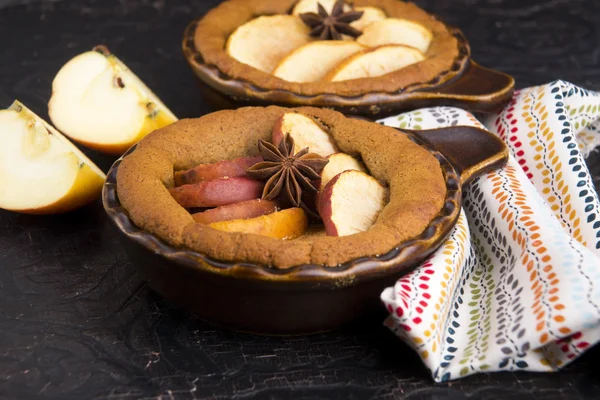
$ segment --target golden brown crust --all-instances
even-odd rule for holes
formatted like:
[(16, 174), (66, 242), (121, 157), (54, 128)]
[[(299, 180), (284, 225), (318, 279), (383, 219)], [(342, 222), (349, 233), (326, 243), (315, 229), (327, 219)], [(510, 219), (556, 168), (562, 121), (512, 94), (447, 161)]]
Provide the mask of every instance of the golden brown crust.
[(289, 241), (279, 240), (251, 234), (221, 232), (204, 225), (194, 223), (193, 218), (170, 197), (167, 187), (173, 187), (173, 171), (190, 168), (199, 163), (208, 163), (241, 157), (258, 155), (257, 146), (258, 139), (270, 140), (272, 127), (280, 116), (291, 109), (272, 106), (266, 108), (252, 107), (217, 112), (197, 119), (182, 120), (152, 133), (140, 142), (136, 150), (124, 159), (119, 168), (117, 178), (119, 199), (136, 225), (177, 246), (185, 246), (219, 260), (255, 262), (282, 268), (309, 263), (334, 266), (359, 257), (383, 254), (402, 242), (420, 234), (441, 209), (446, 195), (444, 178), (438, 162), (428, 151), (413, 143), (404, 135), (394, 129), (370, 122), (350, 119), (335, 111), (306, 107), (292, 110), (312, 118), (330, 133), (341, 151), (361, 157), (373, 177), (390, 186), (390, 201), (380, 215), (377, 221), (368, 231), (346, 237), (329, 237), (317, 232)]
[(373, 6), (384, 10), (389, 17), (408, 19), (420, 23), (432, 32), (433, 39), (426, 54), (426, 60), (376, 78), (365, 78), (339, 82), (320, 82), (300, 83), (288, 82), (239, 62), (227, 54), (225, 47), (228, 37), (239, 26), (260, 15), (283, 14), (290, 12), (297, 0), (228, 0), (212, 10), (198, 23), (195, 36), (195, 45), (207, 64), (216, 66), (221, 72), (232, 78), (247, 81), (261, 88), (273, 90), (280, 89), (303, 95), (314, 95), (330, 93), (346, 96), (355, 96), (375, 92), (396, 92), (412, 84), (428, 82), (443, 72), (449, 70), (459, 54), (458, 42), (445, 25), (412, 3), (408, 3), (396, 0), (354, 0), (354, 6)]

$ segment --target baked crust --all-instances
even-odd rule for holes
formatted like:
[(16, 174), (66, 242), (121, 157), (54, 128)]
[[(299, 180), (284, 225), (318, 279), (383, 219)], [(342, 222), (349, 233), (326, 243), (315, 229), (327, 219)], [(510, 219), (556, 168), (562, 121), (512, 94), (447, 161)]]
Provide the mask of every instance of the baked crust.
[(355, 79), (347, 81), (298, 83), (286, 81), (237, 61), (226, 52), (225, 48), (228, 38), (237, 27), (260, 15), (287, 14), (298, 0), (227, 0), (209, 12), (198, 22), (195, 33), (195, 45), (206, 64), (214, 66), (226, 76), (236, 79), (246, 81), (260, 88), (268, 90), (284, 90), (301, 95), (311, 96), (330, 93), (346, 96), (358, 96), (373, 92), (394, 93), (416, 84), (429, 82), (445, 72), (451, 70), (456, 61), (462, 56), (457, 38), (453, 35), (446, 25), (412, 3), (408, 3), (396, 0), (356, 0), (352, 3), (357, 6), (373, 6), (384, 10), (389, 17), (403, 18), (420, 23), (432, 32), (433, 38), (426, 54), (426, 60), (379, 77)]
[[(335, 266), (360, 257), (383, 254), (405, 241), (418, 236), (442, 208), (446, 194), (445, 182), (439, 162), (430, 152), (415, 144), (397, 130), (370, 122), (347, 118), (335, 111), (308, 107), (291, 109), (272, 106), (267, 108), (251, 107), (216, 112), (197, 119), (182, 120), (154, 132), (138, 143), (136, 150), (126, 157), (119, 166), (117, 177), (117, 191), (121, 203), (135, 224), (175, 246), (186, 247), (222, 261), (237, 261), (257, 263), (282, 268), (305, 264)], [(339, 237), (326, 236), (322, 230), (315, 230), (295, 240), (279, 240), (252, 234), (222, 232), (195, 222), (190, 214), (173, 199), (167, 189), (174, 186), (174, 170), (188, 169), (200, 163), (211, 163), (227, 159), (258, 155), (257, 139), (270, 140), (274, 124), (283, 113), (294, 111), (312, 118), (329, 132), (342, 152), (361, 157), (371, 175), (389, 187), (390, 199), (373, 226), (367, 231), (354, 235)]]

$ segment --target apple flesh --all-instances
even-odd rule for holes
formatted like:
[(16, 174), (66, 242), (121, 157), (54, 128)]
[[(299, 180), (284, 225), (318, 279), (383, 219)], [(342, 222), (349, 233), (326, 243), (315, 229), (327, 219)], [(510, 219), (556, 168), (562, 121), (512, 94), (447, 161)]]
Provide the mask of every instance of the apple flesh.
[(329, 161), (321, 173), (320, 190), (323, 190), (325, 187), (334, 177), (342, 172), (349, 170), (355, 170), (363, 172), (367, 172), (364, 165), (353, 157), (345, 153), (336, 153), (328, 157)]
[(387, 202), (387, 190), (375, 179), (364, 172), (352, 170), (340, 173), (330, 180), (319, 197), (319, 212), (323, 220), (327, 236), (347, 236), (368, 230), (374, 223)]
[(335, 68), (326, 75), (325, 80), (333, 82), (381, 76), (398, 70), (407, 66), (425, 60), (424, 56), (418, 49), (403, 45), (386, 45), (359, 52), (347, 58)]
[(253, 199), (260, 198), (264, 187), (264, 183), (259, 181), (244, 177), (236, 177), (234, 178), (221, 178), (189, 185), (185, 185), (169, 189), (170, 194), (181, 206), (186, 208), (205, 207), (216, 207), (240, 202)]
[(250, 219), (240, 219), (210, 223), (210, 227), (221, 231), (247, 233), (261, 235), (277, 239), (292, 240), (304, 234), (308, 227), (308, 220), (304, 211), (300, 208), (291, 208)]
[[(300, 0), (295, 6), (292, 12), (294, 16), (304, 13), (310, 13), (308, 12), (318, 13), (318, 4), (320, 4), (324, 7), (328, 14), (332, 14), (331, 13), (336, 2), (336, 0)], [(344, 4), (343, 9), (345, 11), (350, 11), (351, 7), (347, 4)]]
[(288, 54), (297, 48), (313, 40), (309, 35), (310, 29), (300, 18), (290, 15), (265, 15), (251, 20), (240, 26), (230, 35), (226, 45), (226, 51), (234, 59), (264, 72), (271, 73), (280, 61)]
[(16, 100), (8, 109), (0, 111), (0, 208), (30, 214), (51, 214), (71, 211), (93, 201), (99, 197), (105, 178), (104, 173), (78, 149), (56, 130)]
[(346, 58), (366, 48), (354, 41), (332, 40), (330, 41), (316, 41), (305, 45), (295, 50), (283, 59), (273, 71), (273, 75), (290, 82), (313, 82), (322, 80), (329, 71)]
[(65, 64), (59, 71), (52, 84), (52, 95), (48, 105), (50, 117), (55, 126), (71, 139), (88, 147), (106, 153), (119, 155), (145, 136), (156, 129), (175, 122), (177, 118), (143, 82), (116, 57), (103, 46), (99, 46), (94, 50), (78, 55)]
[(386, 13), (382, 10), (376, 7), (368, 6), (363, 7), (356, 7), (355, 10), (364, 12), (361, 18), (349, 24), (354, 28), (360, 31), (364, 31), (365, 28), (372, 23), (386, 19)]
[(210, 164), (201, 164), (188, 170), (175, 172), (174, 178), (176, 186), (198, 183), (204, 181), (227, 177), (243, 177), (247, 176), (246, 169), (259, 162), (263, 161), (262, 157), (244, 157), (231, 160), (226, 160)]
[(433, 38), (432, 33), (421, 24), (409, 20), (398, 18), (387, 18), (368, 24), (364, 29), (362, 35), (357, 38), (357, 42), (368, 47), (375, 47), (384, 45), (395, 44), (409, 46), (418, 49), (421, 53), (426, 53)]
[(274, 201), (259, 199), (255, 199), (233, 204), (226, 205), (193, 214), (192, 216), (197, 223), (208, 224), (221, 221), (240, 219), (246, 219), (253, 218), (268, 214), (277, 211), (278, 207), (277, 203)]
[(315, 153), (323, 157), (326, 157), (338, 151), (334, 143), (330, 137), (317, 123), (307, 116), (297, 113), (284, 113), (274, 125), (272, 139), (274, 145), (277, 147), (287, 132), (294, 140), (294, 153), (308, 147), (311, 153)]

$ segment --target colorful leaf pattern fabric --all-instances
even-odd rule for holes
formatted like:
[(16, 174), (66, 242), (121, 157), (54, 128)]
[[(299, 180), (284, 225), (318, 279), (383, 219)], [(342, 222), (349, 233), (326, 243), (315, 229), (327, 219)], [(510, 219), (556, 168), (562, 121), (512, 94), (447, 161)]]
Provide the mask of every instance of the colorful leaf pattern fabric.
[[(585, 156), (600, 143), (600, 95), (560, 80), (550, 84), (518, 91), (503, 112), (484, 118), (485, 127), (500, 136), (508, 145), (512, 155), (506, 167), (476, 179), (464, 190), (463, 207), (457, 224), (447, 241), (417, 269), (383, 291), (381, 297), (391, 316), (384, 322), (393, 332), (418, 352), (436, 381), (448, 381), (479, 372), (505, 370), (554, 371), (567, 364), (600, 340), (600, 203), (584, 160)], [(424, 129), (455, 125), (484, 126), (465, 110), (448, 107), (437, 107), (417, 110), (382, 120), (382, 124), (413, 129)]]

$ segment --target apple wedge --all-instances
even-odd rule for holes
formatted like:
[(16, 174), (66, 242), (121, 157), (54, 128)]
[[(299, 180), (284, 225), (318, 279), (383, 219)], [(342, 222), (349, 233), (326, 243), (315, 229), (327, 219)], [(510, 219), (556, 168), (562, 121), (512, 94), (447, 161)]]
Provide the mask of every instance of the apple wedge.
[(181, 206), (186, 208), (203, 207), (216, 207), (236, 203), (261, 197), (264, 184), (265, 183), (244, 177), (236, 177), (234, 178), (221, 178), (189, 185), (185, 185), (169, 189), (170, 194)]
[[(328, 14), (331, 14), (333, 8), (337, 0), (300, 0), (295, 6), (292, 12), (293, 15), (298, 15), (304, 13), (310, 13), (308, 12), (318, 13), (318, 2), (324, 7)], [(344, 11), (348, 11), (352, 8), (346, 3), (343, 8)]]
[(421, 53), (426, 53), (432, 39), (432, 33), (426, 28), (418, 23), (404, 19), (396, 18), (388, 18), (371, 23), (364, 28), (362, 35), (357, 38), (357, 42), (369, 47), (374, 47), (391, 44), (395, 44), (409, 46), (418, 49)]
[(277, 203), (274, 201), (259, 199), (255, 199), (233, 204), (226, 205), (193, 214), (192, 216), (197, 223), (208, 224), (221, 221), (240, 219), (246, 219), (253, 218), (268, 214), (277, 211), (278, 207)]
[(65, 64), (56, 75), (52, 85), (52, 94), (48, 107), (49, 116), (56, 127), (71, 139), (87, 147), (109, 154), (120, 155), (139, 140), (154, 130), (174, 122), (178, 119), (139, 78), (103, 46), (98, 46), (94, 50), (78, 55)]
[(284, 113), (274, 125), (272, 142), (277, 147), (287, 132), (294, 140), (294, 154), (302, 149), (308, 147), (311, 153), (315, 153), (323, 157), (326, 157), (338, 151), (330, 136), (311, 118), (298, 113)]
[(65, 137), (16, 100), (8, 109), (0, 111), (0, 208), (30, 214), (51, 214), (71, 211), (92, 202), (100, 195), (105, 177), (103, 172)]
[(256, 234), (278, 239), (283, 239), (287, 240), (294, 239), (305, 233), (308, 227), (308, 220), (304, 212), (301, 208), (291, 208), (250, 219), (238, 219), (234, 220), (217, 222), (209, 224), (210, 227), (221, 231), (247, 233)]
[(227, 177), (231, 178), (236, 177), (243, 177), (247, 176), (246, 169), (259, 162), (263, 161), (262, 157), (244, 157), (231, 160), (225, 160), (220, 162), (209, 164), (201, 164), (188, 170), (182, 171), (176, 171), (174, 175), (175, 185), (178, 186), (197, 183), (214, 179)]
[(295, 50), (285, 57), (278, 65), (273, 72), (273, 75), (290, 82), (315, 82), (323, 79), (328, 72), (343, 60), (352, 55), (360, 51), (365, 49), (365, 47), (353, 41), (334, 40), (330, 41), (317, 41), (309, 43)]
[(366, 172), (366, 169), (364, 165), (353, 157), (344, 153), (336, 153), (328, 156), (329, 161), (321, 173), (320, 190), (323, 190), (328, 183), (337, 175), (345, 171), (352, 170)]
[(349, 24), (354, 28), (360, 31), (364, 31), (365, 28), (372, 23), (386, 19), (387, 17), (386, 13), (382, 10), (376, 7), (368, 6), (363, 7), (356, 7), (355, 10), (364, 12), (361, 18)]
[(311, 29), (299, 18), (292, 15), (273, 15), (271, 16), (262, 16), (252, 20), (238, 27), (230, 36), (227, 42), (226, 50), (229, 55), (240, 62), (244, 63), (264, 72), (271, 73), (282, 59), (292, 51), (312, 41), (309, 35)]
[(346, 236), (365, 231), (376, 221), (379, 214), (387, 202), (387, 190), (375, 179), (364, 172), (352, 170), (340, 173), (330, 180), (320, 195), (318, 205), (327, 235), (332, 236)]
[(335, 82), (355, 79), (381, 76), (398, 70), (407, 66), (424, 60), (425, 58), (421, 52), (414, 48), (402, 45), (386, 45), (377, 48), (365, 50), (347, 58), (325, 76), (325, 81)]

